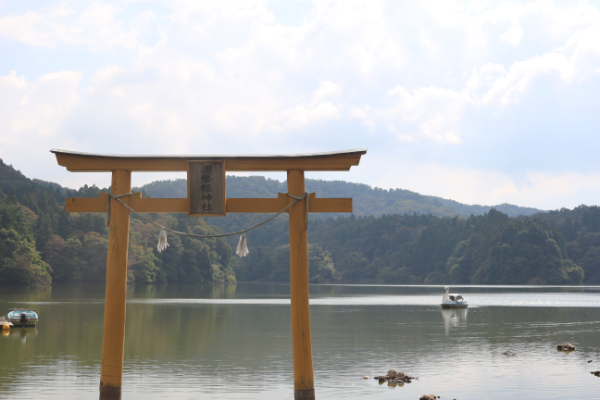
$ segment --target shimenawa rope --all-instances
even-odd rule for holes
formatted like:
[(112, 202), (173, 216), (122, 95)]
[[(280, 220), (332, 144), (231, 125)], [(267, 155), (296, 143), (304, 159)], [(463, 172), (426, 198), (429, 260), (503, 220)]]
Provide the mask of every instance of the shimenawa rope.
[(136, 211), (119, 198), (134, 194), (130, 192), (124, 194), (116, 195), (108, 193), (107, 205), (108, 215), (108, 221), (110, 221), (110, 198), (115, 199), (127, 208), (131, 212), (135, 214), (141, 219), (161, 229), (157, 246), (157, 250), (161, 252), (169, 246), (166, 233), (167, 231), (175, 234), (198, 238), (214, 238), (231, 236), (241, 234), (239, 242), (236, 250), (236, 254), (241, 257), (246, 256), (249, 252), (245, 233), (258, 227), (272, 220), (284, 212), (299, 201), (306, 199), (306, 229), (308, 225), (309, 195), (306, 191), (300, 196), (296, 196), (286, 193), (287, 195), (295, 200), (276, 214), (269, 218), (251, 227), (237, 232), (221, 234), (207, 235), (201, 235), (182, 232), (165, 227), (145, 217)]

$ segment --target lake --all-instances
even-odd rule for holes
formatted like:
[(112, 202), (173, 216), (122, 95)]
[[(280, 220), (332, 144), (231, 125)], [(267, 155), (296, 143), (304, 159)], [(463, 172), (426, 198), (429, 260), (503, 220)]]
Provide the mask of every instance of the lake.
[[(311, 285), (311, 321), (316, 399), (416, 399), (423, 394), (437, 394), (443, 399), (600, 399), (600, 379), (589, 373), (600, 369), (600, 287), (480, 286), (453, 286), (450, 291), (462, 293), (470, 303), (468, 310), (442, 310), (438, 305), (445, 290), (439, 286)], [(289, 285), (240, 283), (233, 285), (197, 286), (173, 285), (128, 287), (127, 319), (122, 399), (293, 399), (293, 380)], [(38, 288), (0, 287), (0, 313), (19, 306), (36, 309), (40, 319), (36, 328), (17, 328), (0, 338), (0, 399), (98, 399), (102, 340), (104, 287), (99, 285), (58, 285)], [(401, 386), (381, 385), (372, 377), (385, 374), (391, 368), (419, 379)], [(556, 351), (557, 343), (571, 342), (578, 348), (570, 354)], [(515, 356), (503, 355), (509, 349)]]

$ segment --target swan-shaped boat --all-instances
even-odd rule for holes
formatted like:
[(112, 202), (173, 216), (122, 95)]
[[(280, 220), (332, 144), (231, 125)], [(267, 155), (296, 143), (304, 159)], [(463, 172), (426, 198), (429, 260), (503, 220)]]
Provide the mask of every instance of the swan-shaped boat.
[(445, 286), (446, 292), (442, 300), (441, 307), (445, 309), (459, 309), (468, 307), (468, 302), (463, 296), (459, 294), (449, 293), (449, 286)]

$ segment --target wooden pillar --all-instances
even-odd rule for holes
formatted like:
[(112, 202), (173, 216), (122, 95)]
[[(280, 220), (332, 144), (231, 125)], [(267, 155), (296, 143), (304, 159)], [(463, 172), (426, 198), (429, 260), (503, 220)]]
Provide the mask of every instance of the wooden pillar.
[[(106, 279), (102, 356), (101, 365), (100, 399), (120, 398), (120, 393), (122, 381), (125, 331), (128, 246), (130, 219), (130, 211), (117, 201), (111, 198), (110, 211), (110, 221)], [(117, 170), (112, 172), (112, 179), (111, 192), (116, 195), (131, 192), (131, 171)]]
[[(312, 354), (309, 307), (309, 290), (308, 255), (306, 199), (297, 203), (289, 209), (290, 253), (291, 312), (295, 395), (295, 399), (315, 399), (313, 372)], [(287, 181), (288, 193), (300, 197), (305, 191), (304, 171), (290, 169), (287, 173)]]

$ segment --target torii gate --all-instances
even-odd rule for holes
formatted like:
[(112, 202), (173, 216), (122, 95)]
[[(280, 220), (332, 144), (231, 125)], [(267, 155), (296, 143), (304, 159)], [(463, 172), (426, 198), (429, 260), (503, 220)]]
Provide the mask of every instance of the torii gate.
[[(280, 193), (278, 198), (225, 198), (225, 171), (287, 171), (287, 182), (288, 194), (301, 197), (305, 192), (305, 182), (304, 171), (347, 171), (353, 166), (357, 166), (366, 149), (299, 155), (187, 156), (127, 156), (90, 154), (53, 149), (59, 165), (72, 172), (112, 172), (111, 191), (113, 195), (131, 193), (131, 172), (188, 171), (188, 198), (141, 198), (141, 192), (120, 198), (136, 211), (144, 213), (187, 213), (194, 216), (224, 216), (228, 213), (278, 213), (295, 199)], [(107, 262), (103, 340), (101, 366), (100, 399), (120, 399), (123, 365), (125, 326), (128, 246), (130, 220), (130, 211), (112, 197), (109, 204), (106, 193), (97, 198), (66, 198), (66, 212), (107, 212), (110, 206), (109, 237)], [(308, 246), (306, 226), (308, 216), (306, 204), (306, 198), (289, 207), (290, 251), (291, 310), (295, 399), (315, 399), (314, 388), (309, 306)], [(200, 203), (200, 184), (202, 171), (197, 166), (220, 165), (214, 177), (223, 176), (221, 209), (212, 212)], [(309, 194), (308, 212), (352, 212), (352, 198), (316, 198), (314, 194)], [(195, 189), (190, 187), (192, 180), (199, 182)]]

